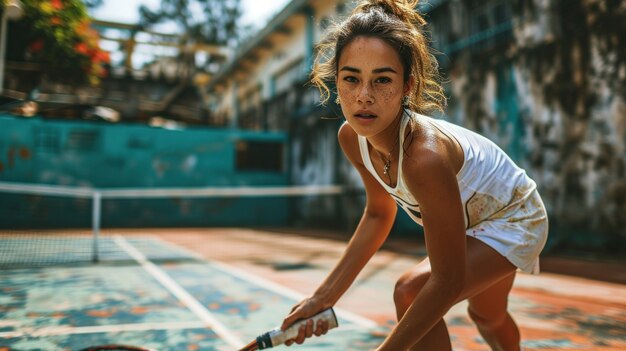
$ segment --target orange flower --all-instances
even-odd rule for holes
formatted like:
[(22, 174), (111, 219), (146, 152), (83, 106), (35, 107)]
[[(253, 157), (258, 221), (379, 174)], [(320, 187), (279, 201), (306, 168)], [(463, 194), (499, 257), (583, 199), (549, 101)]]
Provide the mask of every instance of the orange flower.
[(57, 16), (55, 16), (50, 19), (52, 20), (50, 20), (53, 25), (60, 25), (62, 22), (61, 18)]
[(90, 29), (90, 25), (89, 21), (85, 20), (81, 20), (76, 26), (76, 32), (81, 35), (83, 35)]
[(102, 61), (103, 62), (109, 64), (111, 60), (110, 57), (110, 53), (107, 51), (101, 51)]

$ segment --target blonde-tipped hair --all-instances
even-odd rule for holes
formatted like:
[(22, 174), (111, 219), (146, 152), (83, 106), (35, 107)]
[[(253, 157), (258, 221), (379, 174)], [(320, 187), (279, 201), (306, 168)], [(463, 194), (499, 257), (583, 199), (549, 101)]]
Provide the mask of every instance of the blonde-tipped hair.
[(316, 47), (317, 53), (310, 81), (320, 90), (322, 97), (322, 103), (326, 103), (332, 94), (328, 84), (334, 84), (337, 75), (338, 61), (344, 47), (358, 36), (374, 37), (383, 40), (395, 49), (399, 56), (404, 68), (404, 81), (407, 82), (413, 75), (415, 82), (409, 94), (409, 108), (420, 113), (425, 113), (433, 111), (444, 111), (446, 100), (440, 81), (437, 61), (430, 51), (428, 41), (423, 33), (422, 28), (426, 23), (423, 17), (415, 10), (419, 0), (364, 0), (359, 3), (347, 19), (333, 26), (322, 42)]

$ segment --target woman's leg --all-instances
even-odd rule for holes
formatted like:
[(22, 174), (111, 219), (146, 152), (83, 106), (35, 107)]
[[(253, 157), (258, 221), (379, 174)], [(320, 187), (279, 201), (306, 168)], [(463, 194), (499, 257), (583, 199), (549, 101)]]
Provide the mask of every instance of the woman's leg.
[[(396, 308), (397, 319), (400, 320), (415, 298), (423, 286), (430, 275), (430, 263), (427, 257), (426, 259), (419, 263), (417, 267), (405, 273), (397, 282), (394, 292), (394, 300)], [(411, 350), (427, 350), (450, 351), (452, 350), (449, 334), (445, 323), (442, 318)]]
[(520, 351), (520, 333), (516, 324), (507, 310), (508, 302), (508, 296), (513, 285), (515, 273), (512, 274), (499, 281), (482, 292), (468, 299), (469, 304), (468, 309), (469, 316), (476, 324), (481, 335), (494, 351)]
[[(467, 236), (466, 283), (458, 301), (477, 296), (472, 308), (472, 317), (482, 316), (486, 321), (490, 321), (494, 318), (500, 318), (504, 314), (510, 317), (506, 311), (506, 303), (493, 304), (493, 309), (488, 311), (478, 296), (484, 292), (485, 302), (490, 298), (497, 298), (506, 301), (510, 287), (504, 289), (499, 285), (505, 285), (504, 280), (510, 279), (510, 285), (512, 283), (516, 269), (508, 260), (486, 244), (477, 239)], [(398, 280), (394, 293), (394, 299), (398, 320), (402, 317), (430, 276), (431, 272), (429, 259), (425, 259), (413, 269), (407, 272)], [(451, 350), (450, 341), (447, 329), (442, 319), (410, 350)], [(511, 323), (505, 322), (506, 327), (494, 329), (482, 321), (479, 323), (482, 335), (483, 330), (488, 331), (489, 342), (498, 339), (492, 335), (502, 332), (515, 334), (510, 331)], [(517, 350), (514, 348), (508, 348), (507, 350)]]

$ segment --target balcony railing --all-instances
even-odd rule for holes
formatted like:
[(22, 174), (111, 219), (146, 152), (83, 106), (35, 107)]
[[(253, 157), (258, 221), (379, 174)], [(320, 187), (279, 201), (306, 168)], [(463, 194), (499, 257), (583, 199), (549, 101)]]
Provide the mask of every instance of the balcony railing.
[(288, 128), (290, 120), (307, 116), (319, 108), (319, 94), (315, 88), (310, 86), (305, 85), (306, 81), (298, 81), (291, 86), (291, 89), (287, 89), (269, 100), (264, 101), (259, 105), (251, 107), (240, 113), (237, 125), (239, 128), (252, 130), (275, 131), (283, 131)]

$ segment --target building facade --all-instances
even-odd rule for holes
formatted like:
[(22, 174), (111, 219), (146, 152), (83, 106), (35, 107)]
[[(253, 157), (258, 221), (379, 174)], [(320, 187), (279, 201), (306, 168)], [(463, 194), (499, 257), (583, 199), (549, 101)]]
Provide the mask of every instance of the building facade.
[(358, 176), (350, 171), (341, 153), (336, 136), (341, 122), (339, 109), (334, 105), (320, 106), (318, 90), (307, 84), (314, 57), (314, 47), (333, 20), (350, 12), (352, 2), (339, 0), (325, 1), (295, 0), (289, 3), (260, 32), (241, 47), (230, 62), (209, 83), (209, 95), (212, 96), (209, 123), (236, 128), (264, 131), (286, 131), (288, 136), (285, 147), (280, 154), (266, 154), (267, 160), (282, 159), (288, 171), (289, 183), (293, 185), (318, 185), (341, 184), (357, 189), (339, 198), (312, 196), (298, 201), (294, 215), (296, 224), (314, 224), (338, 227), (352, 226), (358, 219), (358, 210), (363, 201)]
[[(418, 10), (427, 15), (428, 30), (435, 53), (439, 60), (449, 98), (449, 107), (444, 118), (479, 132), (497, 143), (536, 180), (549, 212), (551, 223), (550, 248), (562, 250), (586, 250), (590, 248), (595, 252), (619, 252), (626, 242), (626, 58), (625, 32), (626, 12), (619, 3), (601, 0), (562, 1), (556, 0), (431, 0), (420, 3)], [(344, 184), (358, 193), (362, 188), (358, 176), (345, 161), (336, 142), (336, 132), (341, 122), (340, 113), (335, 105), (319, 106), (317, 90), (306, 85), (316, 45), (329, 25), (350, 12), (353, 2), (337, 0), (293, 0), (241, 49), (209, 85), (211, 100), (211, 123), (244, 129), (288, 131), (287, 159), (292, 184)], [(349, 223), (356, 223), (364, 200), (362, 196), (356, 195), (327, 208), (329, 212), (342, 211)], [(323, 208), (319, 203), (301, 207), (302, 211), (312, 215)], [(399, 219), (400, 228), (408, 229), (404, 219)]]

